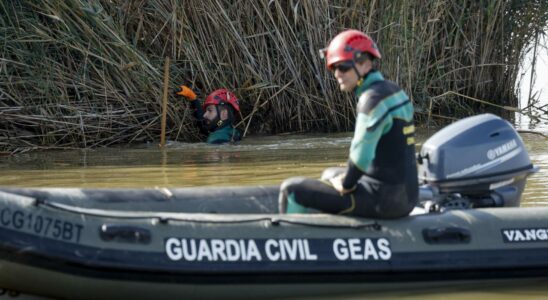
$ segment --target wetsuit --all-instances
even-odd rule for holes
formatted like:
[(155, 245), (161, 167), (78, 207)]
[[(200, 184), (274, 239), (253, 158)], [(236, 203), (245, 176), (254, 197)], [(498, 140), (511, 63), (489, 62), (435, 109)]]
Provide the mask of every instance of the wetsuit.
[(220, 144), (232, 142), (236, 142), (241, 140), (241, 134), (237, 129), (232, 126), (232, 122), (225, 122), (219, 127), (212, 131), (210, 131), (207, 125), (203, 116), (203, 112), (201, 104), (199, 100), (191, 101), (191, 106), (194, 110), (194, 116), (196, 120), (201, 133), (208, 135), (206, 142), (209, 144)]
[[(307, 212), (309, 208), (336, 214), (347, 214), (365, 217), (386, 218), (395, 218), (408, 215), (415, 205), (418, 197), (418, 182), (415, 155), (413, 112), (412, 104), (405, 92), (395, 83), (384, 79), (380, 72), (372, 70), (359, 82), (355, 92), (358, 99), (356, 126), (350, 149), (348, 168), (330, 168), (325, 171), (321, 180), (310, 179), (302, 177), (290, 178), (282, 184), (280, 192), (280, 212)], [(345, 189), (357, 188), (351, 193), (342, 195), (334, 189), (328, 179), (345, 172), (343, 183)]]
[(230, 142), (234, 142), (242, 140), (241, 139), (240, 133), (236, 128), (232, 127), (229, 123), (227, 123), (221, 127), (210, 133), (209, 133), (208, 137), (206, 141), (209, 144), (220, 144)]

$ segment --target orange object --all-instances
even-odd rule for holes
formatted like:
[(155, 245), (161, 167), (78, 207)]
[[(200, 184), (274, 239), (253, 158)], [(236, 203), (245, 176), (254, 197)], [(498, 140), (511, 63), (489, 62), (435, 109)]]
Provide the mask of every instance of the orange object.
[(196, 99), (197, 97), (194, 91), (188, 87), (184, 85), (181, 85), (180, 88), (180, 92), (179, 90), (176, 94), (184, 97), (192, 101)]

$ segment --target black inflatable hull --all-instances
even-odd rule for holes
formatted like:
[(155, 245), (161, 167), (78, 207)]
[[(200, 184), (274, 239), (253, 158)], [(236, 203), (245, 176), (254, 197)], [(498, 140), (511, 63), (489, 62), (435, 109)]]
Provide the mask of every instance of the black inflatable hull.
[(281, 215), (276, 212), (277, 187), (256, 187), (252, 188), (226, 188), (210, 191), (194, 189), (124, 190), (35, 189), (0, 189), (0, 287), (58, 298), (171, 298), (177, 295), (196, 298), (276, 297), (287, 295), (348, 292), (383, 285), (388, 282), (406, 285), (461, 280), (545, 277), (548, 273), (548, 208), (500, 208), (469, 210), (456, 210), (433, 214), (417, 214), (397, 220), (377, 220), (320, 214), (300, 215)]

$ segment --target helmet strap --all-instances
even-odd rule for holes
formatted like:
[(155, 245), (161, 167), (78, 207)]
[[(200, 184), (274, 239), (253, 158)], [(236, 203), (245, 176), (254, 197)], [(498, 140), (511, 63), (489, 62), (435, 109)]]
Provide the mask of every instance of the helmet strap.
[(354, 70), (357, 75), (358, 81), (357, 86), (360, 86), (365, 79), (372, 70), (373, 72), (373, 67), (365, 74), (361, 75), (357, 68), (356, 63), (362, 63), (369, 59), (373, 65), (373, 63), (374, 58), (368, 53), (362, 52), (357, 52), (354, 54), (354, 58), (352, 61), (352, 66)]
[(218, 106), (219, 105), (215, 105), (216, 113), (217, 111), (217, 116), (212, 120), (206, 123), (207, 125), (207, 130), (210, 132), (212, 132), (218, 129), (223, 122), (220, 118), (220, 112)]
[(359, 75), (359, 72), (355, 71), (358, 73), (358, 77), (359, 79), (354, 90), (356, 90), (363, 82), (369, 75), (370, 74), (374, 71), (375, 71), (372, 67), (367, 73), (362, 76)]
[[(226, 107), (227, 109), (228, 114), (228, 118), (224, 120), (221, 119), (221, 110), (219, 109), (219, 105), (215, 105), (215, 107), (217, 114), (216, 118), (211, 121), (207, 127), (209, 132), (212, 132), (223, 127), (228, 126), (226, 125), (232, 124), (234, 118), (230, 106)], [(222, 105), (224, 104), (219, 104)]]
[(354, 70), (357, 75), (357, 77), (360, 81), (362, 79), (362, 75), (359, 72), (354, 61), (353, 60), (352, 66)]

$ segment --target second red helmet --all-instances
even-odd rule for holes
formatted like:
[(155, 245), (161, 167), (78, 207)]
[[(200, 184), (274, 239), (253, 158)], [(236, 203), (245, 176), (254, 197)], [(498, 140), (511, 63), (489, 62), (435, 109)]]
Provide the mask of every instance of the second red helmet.
[(341, 32), (333, 38), (326, 49), (322, 49), (321, 53), (326, 60), (327, 68), (331, 69), (334, 64), (344, 61), (353, 61), (360, 55), (365, 52), (368, 53), (374, 57), (380, 59), (381, 55), (374, 41), (366, 34), (357, 30), (352, 29)]
[(223, 89), (218, 89), (209, 94), (203, 104), (203, 106), (204, 110), (207, 106), (212, 105), (218, 105), (222, 102), (224, 102), (230, 104), (235, 110), (239, 112), (240, 110), (239, 105), (239, 101), (235, 95), (235, 94), (230, 91), (226, 89), (222, 88)]

